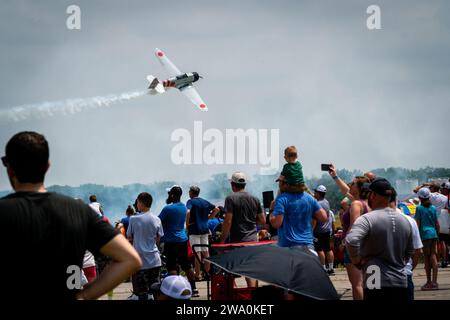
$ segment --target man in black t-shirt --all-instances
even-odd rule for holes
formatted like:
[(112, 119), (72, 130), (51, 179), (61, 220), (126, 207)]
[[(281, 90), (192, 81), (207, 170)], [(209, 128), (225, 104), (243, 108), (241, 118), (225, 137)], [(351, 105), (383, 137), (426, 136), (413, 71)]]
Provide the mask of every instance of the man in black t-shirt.
[[(49, 166), (49, 148), (44, 136), (34, 132), (21, 132), (12, 137), (6, 146), (6, 154), (2, 160), (15, 193), (0, 199), (0, 224), (3, 228), (0, 234), (0, 248), (3, 258), (0, 264), (1, 284), (2, 290), (10, 300), (22, 300), (32, 297), (39, 300), (96, 299), (115, 287), (140, 268), (141, 262), (138, 254), (123, 236), (119, 234), (87, 205), (71, 198), (54, 193), (47, 192), (44, 186), (44, 178)], [(100, 253), (111, 257), (113, 261), (101, 276), (81, 290), (76, 277), (81, 274), (83, 258), (86, 249), (95, 254)]]

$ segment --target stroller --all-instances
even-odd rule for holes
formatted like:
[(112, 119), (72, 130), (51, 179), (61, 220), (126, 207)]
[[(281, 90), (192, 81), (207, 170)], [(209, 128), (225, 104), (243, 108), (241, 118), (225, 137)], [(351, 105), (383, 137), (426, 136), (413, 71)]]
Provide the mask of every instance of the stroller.
[(232, 274), (224, 270), (212, 265), (208, 274), (204, 268), (204, 264), (198, 257), (196, 249), (202, 247), (208, 247), (211, 256), (222, 254), (240, 247), (249, 246), (273, 244), (277, 241), (260, 241), (258, 242), (230, 243), (226, 244), (222, 244), (200, 245), (202, 244), (193, 245), (192, 249), (194, 253), (195, 259), (199, 259), (202, 270), (206, 276), (205, 279), (207, 283), (207, 300), (252, 300), (252, 293), (256, 288), (238, 288), (235, 280), (238, 276)]

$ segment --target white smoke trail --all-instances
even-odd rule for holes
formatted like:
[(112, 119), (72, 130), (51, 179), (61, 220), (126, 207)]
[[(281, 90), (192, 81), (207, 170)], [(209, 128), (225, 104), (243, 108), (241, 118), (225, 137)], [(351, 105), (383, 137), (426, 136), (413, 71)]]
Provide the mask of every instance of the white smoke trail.
[(120, 94), (114, 94), (103, 96), (98, 96), (87, 98), (79, 98), (63, 100), (51, 102), (47, 102), (36, 104), (29, 104), (13, 107), (9, 109), (0, 111), (0, 123), (18, 122), (32, 118), (40, 119), (57, 115), (65, 115), (78, 113), (89, 109), (109, 107), (110, 105), (141, 97), (145, 95), (148, 91), (132, 91)]

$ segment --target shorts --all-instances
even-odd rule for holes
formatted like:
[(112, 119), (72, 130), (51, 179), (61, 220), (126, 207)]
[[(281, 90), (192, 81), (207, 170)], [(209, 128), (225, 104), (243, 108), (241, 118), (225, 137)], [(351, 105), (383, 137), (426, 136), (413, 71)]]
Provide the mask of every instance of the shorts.
[(412, 275), (407, 275), (407, 279), (408, 299), (409, 301), (413, 301), (414, 299), (414, 283), (412, 277)]
[(431, 239), (423, 240), (423, 251), (424, 255), (433, 255), (433, 254), (437, 255), (437, 239), (435, 238), (436, 239)]
[(160, 281), (160, 271), (161, 267), (154, 267), (156, 268), (151, 268), (138, 271), (137, 273), (133, 275), (133, 293), (137, 295), (141, 301), (141, 299), (147, 300), (147, 294), (151, 292), (151, 285)]
[(204, 234), (202, 235), (189, 235), (189, 240), (190, 244), (193, 248), (194, 245), (202, 245), (201, 247), (197, 247), (195, 248), (195, 252), (199, 252), (200, 251), (204, 252), (208, 252), (208, 247), (209, 242), (208, 240), (209, 234)]
[(445, 242), (446, 245), (450, 245), (450, 235), (448, 234), (439, 233), (439, 239), (440, 243), (441, 241)]
[(92, 266), (84, 268), (83, 267), (83, 271), (89, 283), (95, 280), (97, 275), (96, 270), (96, 266)]
[(344, 265), (351, 264), (352, 264), (352, 262), (350, 257), (348, 253), (346, 248), (344, 248)]
[(328, 252), (331, 250), (330, 245), (330, 232), (326, 232), (328, 233), (315, 233), (314, 236), (316, 239), (316, 241), (314, 243), (315, 250), (318, 252), (322, 251), (327, 252)]
[(169, 272), (177, 270), (177, 265), (181, 265), (180, 266), (182, 270), (186, 271), (192, 268), (192, 266), (189, 260), (188, 253), (188, 241), (177, 243), (164, 243), (164, 254), (166, 257), (166, 267)]

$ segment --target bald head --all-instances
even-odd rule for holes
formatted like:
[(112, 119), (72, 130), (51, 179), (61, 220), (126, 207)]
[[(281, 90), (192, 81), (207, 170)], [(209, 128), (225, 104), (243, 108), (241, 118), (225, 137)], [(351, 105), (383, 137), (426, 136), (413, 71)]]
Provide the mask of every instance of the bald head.
[(365, 175), (364, 176), (368, 178), (370, 182), (371, 182), (376, 179), (376, 175), (372, 172), (367, 172), (363, 174)]

